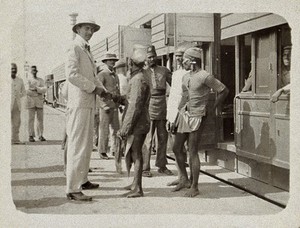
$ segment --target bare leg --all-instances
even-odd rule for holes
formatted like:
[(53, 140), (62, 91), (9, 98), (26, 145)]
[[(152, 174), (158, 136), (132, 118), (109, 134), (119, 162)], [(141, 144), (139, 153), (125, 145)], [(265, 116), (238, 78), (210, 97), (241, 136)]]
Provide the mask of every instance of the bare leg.
[(178, 171), (178, 180), (176, 180), (173, 182), (172, 183), (174, 184), (178, 182), (177, 186), (171, 191), (174, 191), (172, 192), (181, 190), (182, 188), (186, 188), (190, 186), (190, 183), (189, 183), (186, 169), (185, 164), (186, 157), (183, 151), (184, 144), (186, 140), (188, 135), (187, 134), (177, 133), (175, 136), (174, 144), (173, 149), (174, 154), (175, 154)]
[(64, 175), (66, 175), (66, 171), (67, 161), (67, 150), (68, 146), (66, 145), (68, 145), (67, 140), (67, 136), (66, 134), (65, 139), (64, 154)]
[[(174, 180), (175, 181), (169, 182), (168, 181), (167, 186), (175, 186), (179, 184), (180, 176), (181, 178), (180, 172), (178, 172), (178, 179)], [(184, 146), (183, 149), (185, 158), (185, 162), (187, 158), (187, 151)], [(190, 175), (190, 182), (192, 179), (192, 172)], [(189, 167), (191, 167), (190, 157), (189, 160)], [(179, 170), (177, 164), (176, 162), (177, 170)], [(185, 165), (186, 167), (186, 164)]]
[(193, 197), (199, 194), (198, 184), (198, 180), (200, 171), (200, 162), (198, 154), (198, 135), (200, 134), (201, 128), (201, 126), (197, 131), (191, 132), (189, 135), (189, 147), (191, 166), (191, 173), (192, 183), (191, 187), (187, 193), (184, 195), (187, 197)]
[(131, 187), (132, 190), (129, 192), (127, 196), (128, 198), (141, 197), (145, 194), (143, 194), (142, 185), (142, 169), (143, 163), (142, 152), (142, 148), (146, 135), (135, 135), (134, 141), (132, 145), (132, 155), (134, 163), (134, 179), (132, 184)]
[(189, 155), (189, 161), (190, 175), (190, 182), (192, 183), (193, 182), (193, 178), (192, 165), (192, 156)]

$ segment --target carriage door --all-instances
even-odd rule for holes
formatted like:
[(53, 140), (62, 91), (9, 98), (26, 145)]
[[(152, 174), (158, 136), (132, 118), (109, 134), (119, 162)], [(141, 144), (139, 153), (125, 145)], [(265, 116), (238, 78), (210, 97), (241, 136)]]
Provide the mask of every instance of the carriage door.
[(135, 44), (139, 44), (142, 45), (147, 46), (151, 44), (151, 29), (145, 28), (137, 28), (126, 26), (119, 26), (119, 48), (120, 58), (125, 58), (125, 59), (129, 58), (132, 54), (133, 48)]
[(241, 92), (236, 102), (236, 143), (237, 155), (246, 157), (261, 162), (270, 163), (274, 155), (275, 149), (273, 144), (274, 134), (273, 112), (271, 108), (270, 96), (275, 90), (277, 82), (277, 73), (276, 34), (271, 30), (264, 30), (252, 34), (251, 53), (252, 90), (248, 92)]

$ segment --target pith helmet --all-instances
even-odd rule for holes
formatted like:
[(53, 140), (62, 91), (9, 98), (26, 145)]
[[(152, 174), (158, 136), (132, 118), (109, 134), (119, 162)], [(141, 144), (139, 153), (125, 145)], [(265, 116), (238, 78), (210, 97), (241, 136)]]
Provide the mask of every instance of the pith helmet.
[(99, 25), (95, 23), (94, 19), (90, 18), (86, 18), (82, 17), (84, 18), (79, 18), (77, 21), (77, 22), (73, 27), (72, 29), (74, 33), (77, 33), (76, 28), (77, 30), (77, 26), (85, 24), (92, 25), (94, 28), (94, 32), (97, 32), (100, 28), (100, 26)]
[(126, 64), (124, 60), (122, 59), (119, 60), (115, 63), (114, 68), (126, 67), (125, 66)]
[(156, 52), (155, 47), (154, 45), (150, 45), (147, 49), (147, 57), (156, 57), (157, 56)]
[(202, 49), (196, 47), (192, 47), (192, 48), (187, 49), (184, 53), (183, 57), (186, 58), (190, 58), (188, 59), (195, 58), (201, 59)]
[(104, 62), (106, 60), (113, 60), (118, 61), (119, 60), (116, 55), (117, 54), (111, 53), (106, 53), (104, 57), (103, 57), (101, 61)]

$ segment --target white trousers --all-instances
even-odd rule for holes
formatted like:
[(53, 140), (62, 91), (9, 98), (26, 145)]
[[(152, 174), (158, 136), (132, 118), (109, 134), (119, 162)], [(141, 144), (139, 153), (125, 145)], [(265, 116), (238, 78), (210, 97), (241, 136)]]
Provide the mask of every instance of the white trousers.
[(37, 120), (37, 126), (36, 124), (37, 130), (37, 136), (40, 137), (43, 135), (43, 108), (39, 108), (36, 107), (32, 108), (28, 108), (28, 132), (29, 136), (31, 136), (35, 137), (34, 124), (35, 114), (36, 112)]
[(14, 142), (19, 141), (19, 131), (21, 123), (20, 110), (17, 104), (17, 102), (14, 102), (13, 109), (12, 107), (11, 114), (11, 141)]
[(82, 191), (81, 185), (88, 181), (88, 174), (90, 159), (93, 148), (93, 138), (94, 116), (94, 109), (90, 108), (68, 108), (67, 113), (67, 149), (67, 158), (66, 181), (66, 193), (73, 193)]

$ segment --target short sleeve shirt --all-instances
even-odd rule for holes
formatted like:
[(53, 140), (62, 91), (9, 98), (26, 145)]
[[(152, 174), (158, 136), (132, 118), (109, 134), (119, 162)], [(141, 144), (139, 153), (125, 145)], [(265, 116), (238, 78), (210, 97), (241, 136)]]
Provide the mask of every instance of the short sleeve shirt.
[(187, 102), (184, 108), (189, 112), (190, 116), (206, 116), (206, 107), (208, 102), (209, 96), (211, 89), (214, 91), (219, 93), (225, 89), (225, 85), (211, 75), (205, 70), (202, 70), (196, 73), (191, 72), (183, 76), (182, 91), (187, 91), (188, 95)]

